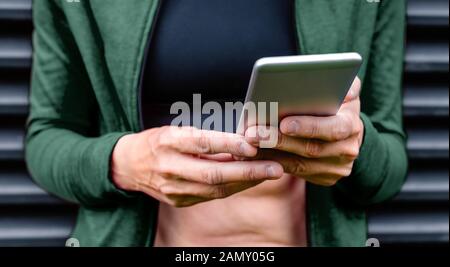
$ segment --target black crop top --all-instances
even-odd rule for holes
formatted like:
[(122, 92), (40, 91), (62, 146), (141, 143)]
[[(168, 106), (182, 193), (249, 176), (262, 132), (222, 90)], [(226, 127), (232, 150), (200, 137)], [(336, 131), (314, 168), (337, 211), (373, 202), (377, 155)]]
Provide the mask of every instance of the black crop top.
[(297, 51), (297, 43), (293, 16), (293, 0), (162, 0), (162, 4), (151, 41), (144, 76), (144, 82), (141, 100), (145, 128), (155, 127), (170, 124), (170, 105), (176, 101), (192, 102), (193, 94), (201, 93), (203, 102), (210, 101), (242, 101), (245, 97), (253, 65), (260, 57), (296, 55)]

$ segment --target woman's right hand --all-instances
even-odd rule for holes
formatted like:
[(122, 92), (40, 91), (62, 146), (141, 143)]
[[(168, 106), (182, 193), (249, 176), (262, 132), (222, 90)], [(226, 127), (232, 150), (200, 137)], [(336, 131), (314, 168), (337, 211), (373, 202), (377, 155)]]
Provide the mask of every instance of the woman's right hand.
[(112, 159), (112, 181), (120, 190), (142, 192), (150, 196), (175, 207), (186, 207), (211, 200), (225, 198), (239, 192), (255, 186), (266, 180), (272, 180), (280, 178), (284, 173), (283, 168), (279, 163), (271, 161), (226, 161), (214, 159), (216, 155), (227, 154), (231, 156), (250, 158), (256, 156), (258, 150), (246, 142), (244, 137), (238, 135), (218, 132), (200, 130), (190, 127), (167, 127), (156, 128), (136, 134), (126, 135), (119, 140), (113, 152)]

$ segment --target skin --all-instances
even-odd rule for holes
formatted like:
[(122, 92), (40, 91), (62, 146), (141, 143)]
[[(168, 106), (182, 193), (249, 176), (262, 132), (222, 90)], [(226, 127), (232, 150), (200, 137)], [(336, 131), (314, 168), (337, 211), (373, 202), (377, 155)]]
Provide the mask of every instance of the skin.
[(246, 142), (244, 136), (199, 130), (188, 127), (161, 127), (135, 134), (125, 136), (120, 139), (113, 152), (112, 159), (112, 180), (118, 188), (129, 191), (136, 191), (144, 193), (174, 207), (188, 207), (199, 203), (228, 197), (236, 193), (253, 187), (266, 180), (279, 179), (283, 174), (283, 168), (279, 163), (272, 161), (257, 160), (253, 161), (239, 161), (215, 160), (207, 155), (224, 154), (240, 157), (256, 157), (257, 149)]
[[(136, 134), (127, 135), (120, 139), (113, 152), (112, 159), (112, 180), (118, 188), (129, 191), (140, 191), (173, 207), (187, 207), (212, 200), (226, 198), (237, 193), (254, 187), (267, 180), (275, 180), (287, 173), (312, 183), (324, 186), (333, 186), (341, 179), (350, 175), (355, 161), (359, 154), (364, 134), (364, 127), (360, 117), (360, 95), (361, 81), (356, 78), (343, 105), (336, 116), (325, 117), (294, 116), (283, 119), (280, 125), (280, 133), (278, 143), (274, 149), (266, 150), (256, 149), (261, 136), (265, 136), (266, 127), (255, 126), (248, 129), (244, 137), (238, 135), (199, 130), (188, 127), (166, 127), (156, 128)], [(238, 158), (247, 160), (233, 160)]]

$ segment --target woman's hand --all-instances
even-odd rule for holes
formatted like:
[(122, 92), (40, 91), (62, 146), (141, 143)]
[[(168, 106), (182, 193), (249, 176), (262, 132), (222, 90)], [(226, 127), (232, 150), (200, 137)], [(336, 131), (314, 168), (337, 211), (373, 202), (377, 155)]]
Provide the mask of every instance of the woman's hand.
[[(324, 186), (333, 186), (341, 179), (350, 175), (355, 161), (359, 155), (364, 135), (364, 126), (360, 116), (360, 103), (359, 94), (361, 87), (361, 81), (357, 78), (353, 84), (338, 114), (332, 117), (319, 117), (301, 116), (287, 117), (281, 122), (278, 143), (275, 149), (261, 150), (257, 158), (276, 161), (282, 164), (286, 172), (304, 179), (312, 183)], [(251, 127), (246, 132), (246, 139), (254, 145), (258, 145), (261, 136), (268, 136), (266, 127)]]
[(185, 207), (211, 200), (223, 198), (255, 186), (266, 180), (277, 179), (283, 175), (283, 168), (279, 163), (272, 161), (249, 161), (245, 162), (231, 161), (231, 155), (241, 157), (254, 157), (257, 153), (257, 149), (247, 143), (244, 137), (232, 134), (200, 130), (188, 127), (166, 127), (152, 129), (138, 134), (127, 135), (120, 139), (113, 152), (112, 159), (112, 181), (121, 190), (142, 192), (170, 205), (178, 207)]

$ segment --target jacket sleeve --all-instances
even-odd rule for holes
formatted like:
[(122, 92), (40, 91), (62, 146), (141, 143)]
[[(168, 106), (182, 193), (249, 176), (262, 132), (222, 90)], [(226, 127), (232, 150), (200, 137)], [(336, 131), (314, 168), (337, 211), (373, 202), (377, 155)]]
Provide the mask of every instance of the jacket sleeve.
[(98, 112), (97, 103), (79, 52), (67, 22), (62, 11), (57, 5), (57, 1), (33, 1), (33, 15), (35, 30), (33, 36), (34, 51), (30, 100), (30, 113), (27, 123), (28, 127), (25, 150), (27, 165), (30, 172), (35, 181), (46, 190), (64, 199), (87, 206), (95, 206), (108, 204), (122, 197), (128, 197), (127, 193), (117, 190), (109, 179), (110, 156), (118, 139), (126, 133), (111, 133), (98, 138)]
[(388, 200), (393, 197), (400, 191), (406, 177), (407, 169), (406, 136), (403, 129), (402, 108), (402, 80), (404, 52), (404, 43), (406, 12), (406, 4), (404, 0), (385, 0), (380, 3), (378, 17), (366, 75), (361, 96), (363, 112), (361, 116), (365, 126), (365, 135), (360, 155), (355, 164), (353, 174), (339, 183), (336, 188), (359, 205), (367, 205), (374, 204)]

